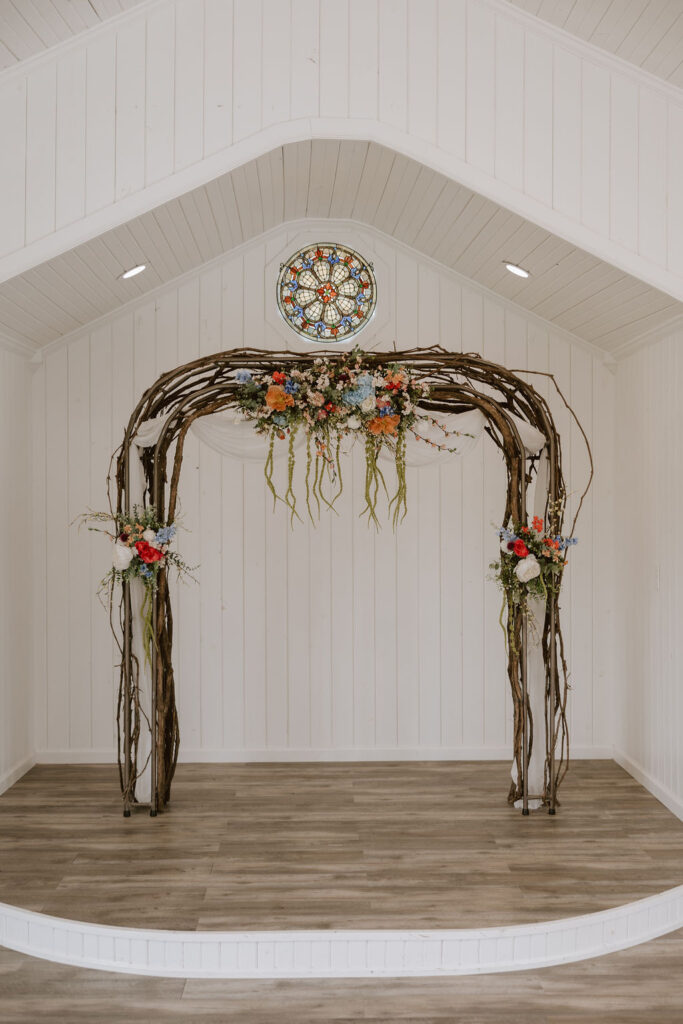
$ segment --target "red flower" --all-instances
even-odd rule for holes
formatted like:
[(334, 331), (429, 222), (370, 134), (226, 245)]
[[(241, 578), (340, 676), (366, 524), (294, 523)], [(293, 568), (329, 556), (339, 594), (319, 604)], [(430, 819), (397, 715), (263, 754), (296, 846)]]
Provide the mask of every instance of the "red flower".
[(539, 516), (534, 516), (532, 522), (533, 529), (538, 533), (542, 533), (543, 529), (543, 521)]
[(272, 374), (273, 382), (276, 384), (285, 384), (286, 376), (283, 372), (277, 371)]
[(135, 545), (138, 554), (142, 561), (148, 564), (162, 560), (164, 556), (163, 552), (153, 547), (145, 541), (138, 541)]
[(525, 558), (529, 553), (528, 549), (524, 542), (520, 539), (515, 541), (513, 548), (514, 554), (521, 558)]

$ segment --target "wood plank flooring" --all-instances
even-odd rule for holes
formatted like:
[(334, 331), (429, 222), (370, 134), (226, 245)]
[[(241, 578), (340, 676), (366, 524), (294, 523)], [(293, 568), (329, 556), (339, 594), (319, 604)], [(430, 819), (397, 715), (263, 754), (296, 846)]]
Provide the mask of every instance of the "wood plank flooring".
[(547, 1024), (680, 1024), (683, 1019), (683, 930), (644, 945), (593, 960), (534, 971), (458, 978), (313, 980), (309, 981), (221, 981), (143, 978), (66, 967), (0, 949), (0, 1019), (3, 1024), (34, 1024), (39, 1021), (63, 1024), (189, 1024), (359, 1024)]
[(683, 824), (612, 761), (574, 763), (562, 789), (562, 805), (554, 819), (541, 812), (526, 818), (506, 805), (508, 765), (500, 763), (448, 763), (180, 765), (169, 812), (153, 820), (143, 811), (122, 819), (115, 770), (107, 766), (37, 766), (0, 798), (0, 901), (58, 916), (115, 925), (181, 929), (354, 928), (469, 927), (531, 922), (606, 909), (683, 883)]

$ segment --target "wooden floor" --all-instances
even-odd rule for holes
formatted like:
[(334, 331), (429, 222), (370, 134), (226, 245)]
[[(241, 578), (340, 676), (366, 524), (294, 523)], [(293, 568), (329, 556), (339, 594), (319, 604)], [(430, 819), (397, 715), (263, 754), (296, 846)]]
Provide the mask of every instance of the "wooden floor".
[(393, 980), (221, 981), (144, 978), (64, 967), (0, 949), (0, 1019), (3, 1024), (34, 1024), (47, 1021), (62, 1024), (150, 1024), (205, 1024), (328, 1024), (445, 1024), (665, 1024), (680, 1024), (683, 1019), (683, 931), (637, 947), (597, 959), (535, 971), (481, 976)]
[(683, 824), (611, 761), (574, 763), (562, 791), (562, 806), (554, 819), (542, 811), (525, 818), (505, 804), (508, 766), (500, 763), (180, 765), (169, 812), (153, 820), (142, 811), (125, 820), (121, 815), (115, 772), (109, 767), (38, 766), (0, 798), (0, 901), (62, 917), (106, 924), (181, 929), (356, 928), (469, 927), (531, 922), (606, 909), (683, 883)]

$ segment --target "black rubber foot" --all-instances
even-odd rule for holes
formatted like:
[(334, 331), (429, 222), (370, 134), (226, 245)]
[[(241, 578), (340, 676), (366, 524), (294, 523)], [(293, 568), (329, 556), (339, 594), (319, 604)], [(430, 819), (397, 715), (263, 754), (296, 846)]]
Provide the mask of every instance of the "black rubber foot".
[(150, 811), (150, 817), (156, 817), (157, 815), (157, 810), (152, 808)]
[(126, 818), (131, 816), (131, 812), (130, 809), (124, 809), (123, 814), (124, 818), (125, 816)]
[(555, 808), (551, 807), (548, 812), (551, 815), (555, 815), (556, 811)]
[(530, 813), (528, 808), (522, 810), (522, 814), (525, 816), (528, 816), (529, 814)]

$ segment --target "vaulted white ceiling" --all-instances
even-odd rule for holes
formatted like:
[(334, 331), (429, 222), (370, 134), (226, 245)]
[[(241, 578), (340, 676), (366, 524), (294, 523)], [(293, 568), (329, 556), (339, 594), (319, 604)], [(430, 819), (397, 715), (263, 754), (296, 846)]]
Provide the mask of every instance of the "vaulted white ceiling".
[(0, 0), (0, 70), (5, 69), (44, 50), (67, 40), (139, 4), (144, 0)]
[[(373, 226), (539, 316), (609, 351), (683, 314), (683, 304), (607, 264), (425, 166), (374, 143), (347, 141), (316, 141), (291, 144), (278, 149), (0, 285), (0, 331), (40, 347), (282, 223), (308, 217), (346, 219)], [(528, 281), (512, 275), (503, 267), (505, 259), (522, 265), (532, 273)], [(149, 267), (142, 275), (122, 281), (119, 274), (142, 261)]]
[(513, 5), (577, 37), (617, 56), (679, 87), (683, 87), (683, 0), (507, 0)]

